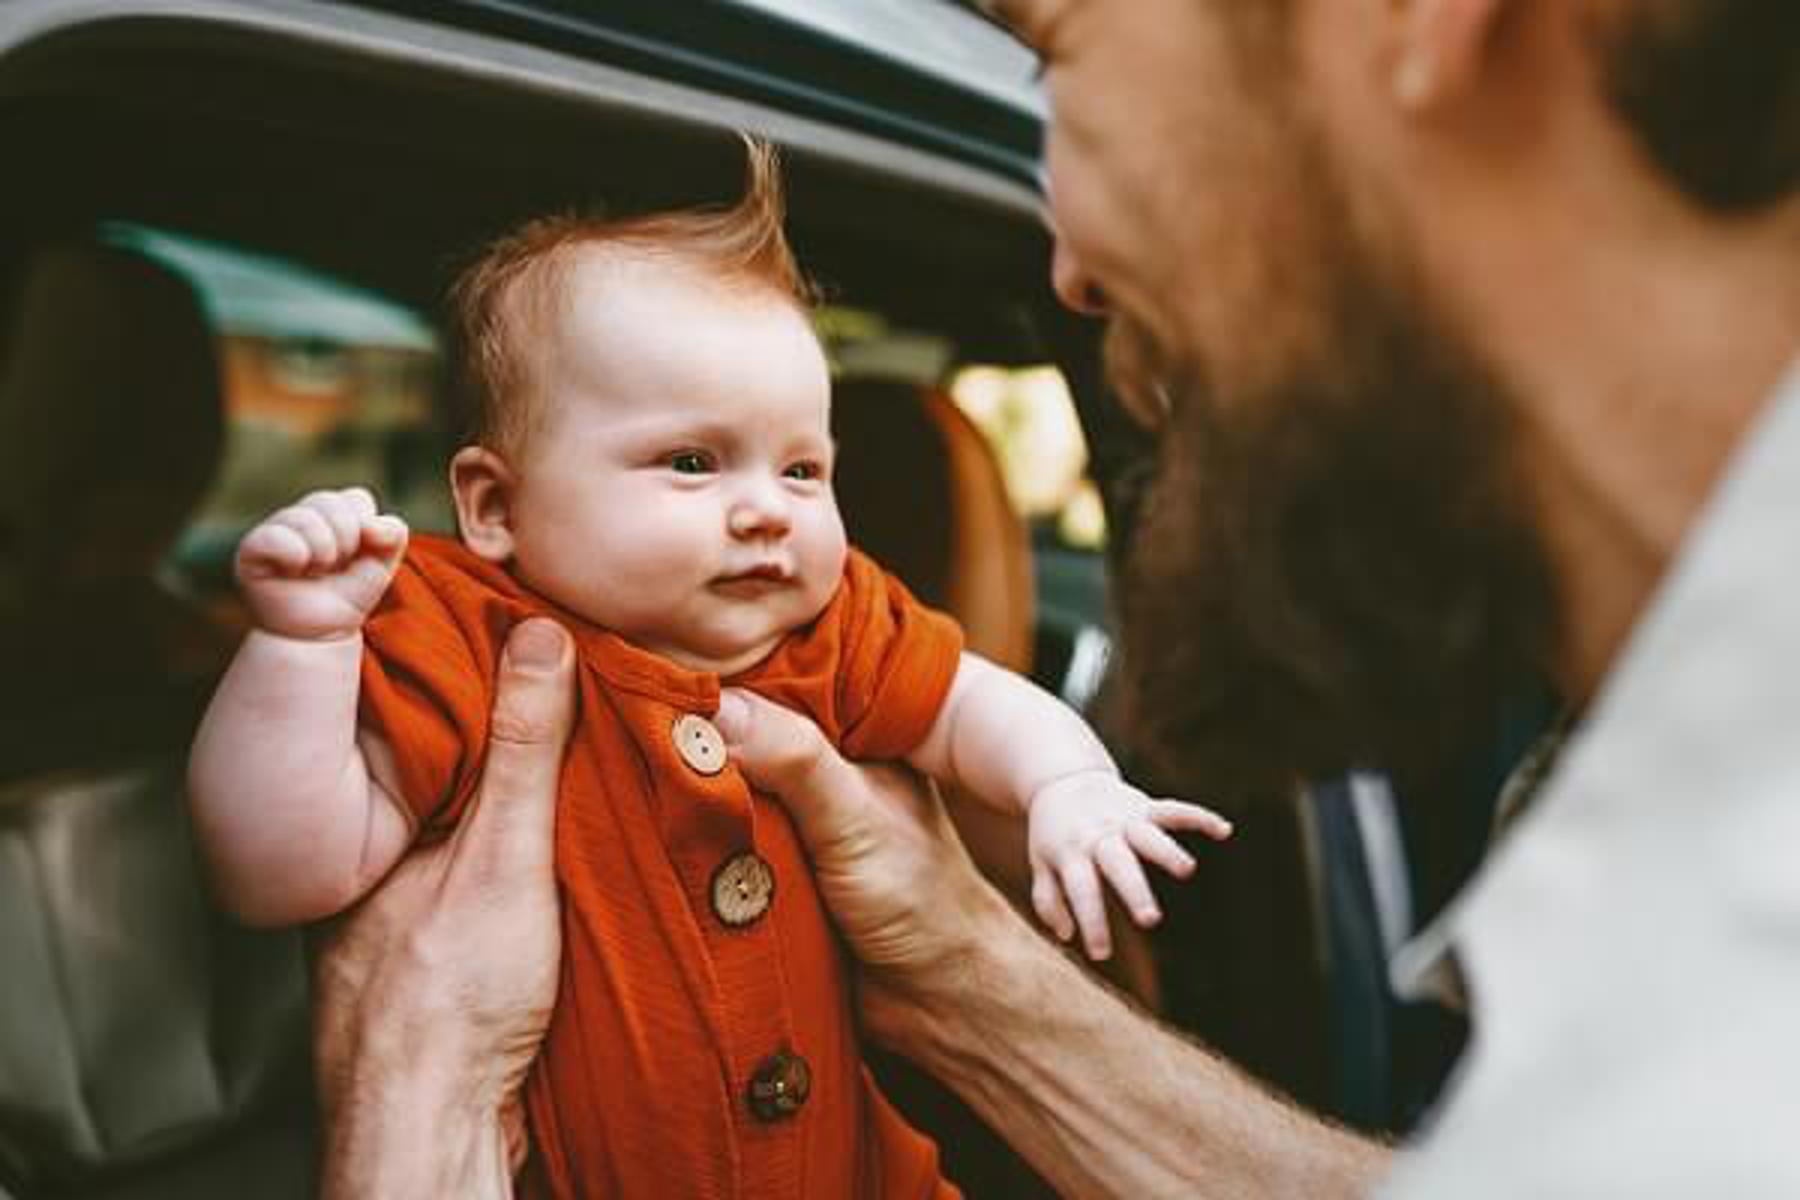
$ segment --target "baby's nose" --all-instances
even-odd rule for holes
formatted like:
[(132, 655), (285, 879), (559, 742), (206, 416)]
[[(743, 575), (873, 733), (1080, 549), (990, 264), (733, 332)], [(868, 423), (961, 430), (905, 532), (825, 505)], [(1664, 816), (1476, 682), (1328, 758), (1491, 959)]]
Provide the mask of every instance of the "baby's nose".
[(790, 528), (790, 519), (786, 500), (778, 496), (759, 491), (743, 497), (728, 512), (728, 529), (733, 536), (740, 538), (782, 536)]

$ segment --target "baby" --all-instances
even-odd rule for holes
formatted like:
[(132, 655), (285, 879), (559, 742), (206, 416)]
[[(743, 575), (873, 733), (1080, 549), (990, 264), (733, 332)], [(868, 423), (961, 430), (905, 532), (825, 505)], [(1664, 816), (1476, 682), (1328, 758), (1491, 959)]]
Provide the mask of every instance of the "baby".
[(1122, 780), (1098, 739), (1070, 709), (1024, 680), (962, 651), (959, 631), (848, 545), (833, 497), (828, 367), (807, 319), (807, 291), (782, 234), (779, 178), (770, 150), (752, 146), (749, 192), (737, 206), (608, 222), (568, 217), (535, 222), (489, 249), (453, 293), (476, 434), (450, 466), (461, 540), (416, 537), (361, 490), (314, 494), (270, 517), (242, 540), (236, 567), (255, 624), (217, 692), (195, 744), (190, 772), (195, 826), (223, 902), (254, 923), (306, 922), (341, 910), (374, 886), (413, 840), (452, 828), (481, 770), (498, 648), (518, 620), (551, 614), (577, 641), (580, 715), (564, 766), (555, 851), (563, 905), (562, 983), (550, 1030), (527, 1089), (533, 1190), (558, 1196), (954, 1196), (938, 1174), (935, 1149), (889, 1108), (861, 1064), (844, 964), (797, 840), (781, 808), (746, 787), (712, 724), (722, 680), (802, 710), (853, 757), (899, 759), (1028, 821), (1034, 908), (1057, 935), (1108, 952), (1102, 878), (1141, 924), (1158, 918), (1139, 858), (1183, 876), (1194, 864), (1167, 831), (1230, 832), (1220, 817), (1192, 805), (1149, 798)]

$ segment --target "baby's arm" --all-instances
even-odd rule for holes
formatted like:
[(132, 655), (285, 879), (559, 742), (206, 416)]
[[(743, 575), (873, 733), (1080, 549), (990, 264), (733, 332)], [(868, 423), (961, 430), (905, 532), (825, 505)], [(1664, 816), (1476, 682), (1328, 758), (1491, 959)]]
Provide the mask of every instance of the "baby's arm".
[(1079, 928), (1090, 956), (1103, 959), (1111, 951), (1099, 879), (1109, 882), (1140, 925), (1152, 924), (1161, 917), (1138, 860), (1144, 858), (1181, 877), (1193, 870), (1193, 858), (1166, 832), (1171, 829), (1194, 830), (1216, 839), (1230, 836), (1230, 823), (1205, 808), (1177, 801), (1152, 799), (1124, 781), (1102, 743), (1075, 711), (1025, 679), (965, 653), (941, 713), (911, 761), (920, 771), (964, 788), (989, 805), (1028, 816), (1033, 903), (1041, 919), (1065, 941)]
[(372, 497), (363, 489), (314, 493), (265, 520), (245, 537), (238, 550), (237, 573), (255, 623), (217, 691), (199, 730), (188, 767), (194, 828), (221, 902), (242, 919), (256, 924), (283, 924), (315, 919), (345, 908), (386, 872), (411, 838), (411, 821), (395, 790), (387, 747), (356, 729), (363, 623), (388, 585), (406, 544), (406, 526), (396, 517), (378, 515)]

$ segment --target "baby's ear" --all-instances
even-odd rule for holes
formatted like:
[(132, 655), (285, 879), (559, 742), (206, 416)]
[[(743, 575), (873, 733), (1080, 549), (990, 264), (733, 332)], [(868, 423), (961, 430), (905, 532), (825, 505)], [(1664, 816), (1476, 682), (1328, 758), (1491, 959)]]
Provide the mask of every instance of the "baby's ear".
[(496, 453), (484, 447), (471, 445), (460, 449), (450, 463), (450, 483), (463, 542), (480, 557), (500, 564), (508, 561), (513, 553), (512, 508), (516, 490), (516, 478), (506, 461)]

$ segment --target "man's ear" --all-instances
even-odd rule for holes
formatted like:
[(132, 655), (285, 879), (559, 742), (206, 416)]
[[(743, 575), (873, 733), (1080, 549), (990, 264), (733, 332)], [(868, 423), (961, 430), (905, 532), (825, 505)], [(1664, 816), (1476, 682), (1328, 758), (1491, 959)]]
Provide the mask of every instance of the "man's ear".
[(1473, 89), (1485, 65), (1484, 60), (1498, 26), (1508, 8), (1510, 0), (1399, 0), (1394, 49), (1391, 61), (1391, 87), (1395, 100), (1408, 110), (1423, 111), (1455, 99)]
[(513, 511), (517, 488), (516, 477), (507, 462), (493, 451), (481, 446), (464, 446), (453, 458), (450, 465), (450, 482), (462, 539), (479, 557), (503, 564), (511, 558), (514, 546)]

